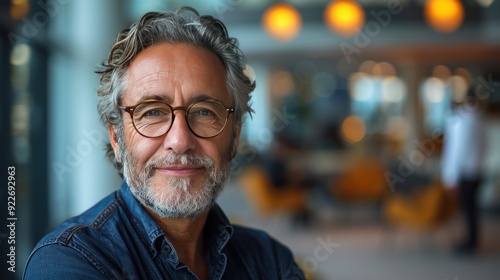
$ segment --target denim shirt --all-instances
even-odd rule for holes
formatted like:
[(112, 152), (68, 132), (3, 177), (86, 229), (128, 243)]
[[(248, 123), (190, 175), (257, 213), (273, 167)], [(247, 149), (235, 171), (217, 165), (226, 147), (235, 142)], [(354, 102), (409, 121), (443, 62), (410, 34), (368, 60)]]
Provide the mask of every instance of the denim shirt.
[[(131, 192), (128, 185), (124, 183), (120, 190), (111, 194), (81, 215), (68, 219), (41, 240), (30, 255), (22, 279), (198, 279), (196, 275), (180, 261), (175, 249), (166, 237), (163, 231), (136, 199)], [(218, 205), (214, 205), (209, 214), (203, 232), (207, 244), (210, 279), (304, 279), (303, 273), (297, 266), (289, 249), (262, 231), (235, 225), (230, 225), (228, 220)]]

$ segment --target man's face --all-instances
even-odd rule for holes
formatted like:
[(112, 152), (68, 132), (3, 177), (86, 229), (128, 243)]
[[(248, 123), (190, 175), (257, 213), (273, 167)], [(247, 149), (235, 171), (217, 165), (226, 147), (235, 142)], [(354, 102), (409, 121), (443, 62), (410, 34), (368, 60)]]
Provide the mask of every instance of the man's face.
[[(134, 128), (132, 120), (128, 114), (123, 113), (123, 138), (119, 140), (114, 130), (110, 129), (110, 137), (115, 153), (124, 166), (124, 175), (135, 196), (152, 211), (161, 217), (194, 217), (204, 212), (212, 205), (230, 173), (231, 149), (236, 145), (240, 130), (235, 130), (233, 115), (230, 115), (225, 128), (220, 134), (212, 138), (199, 138), (190, 131), (182, 110), (176, 110), (174, 122), (166, 135), (156, 138), (147, 138), (139, 134)], [(196, 100), (207, 98), (219, 100), (227, 107), (233, 107), (232, 99), (227, 89), (225, 69), (219, 58), (211, 52), (205, 49), (182, 44), (175, 45), (164, 43), (149, 47), (142, 51), (132, 60), (127, 73), (127, 84), (125, 93), (120, 102), (122, 106), (133, 106), (147, 99), (156, 99), (164, 101), (173, 106), (188, 106)]]

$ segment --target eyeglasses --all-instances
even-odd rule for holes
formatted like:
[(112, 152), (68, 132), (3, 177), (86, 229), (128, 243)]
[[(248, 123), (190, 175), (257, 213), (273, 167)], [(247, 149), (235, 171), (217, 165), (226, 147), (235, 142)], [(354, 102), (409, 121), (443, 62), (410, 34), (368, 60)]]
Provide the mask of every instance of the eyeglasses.
[(173, 107), (166, 103), (153, 99), (146, 100), (134, 106), (118, 106), (119, 109), (128, 112), (133, 122), (133, 126), (140, 135), (149, 138), (154, 138), (164, 136), (170, 129), (175, 119), (175, 115), (174, 111), (179, 110), (184, 110), (187, 124), (192, 133), (198, 137), (203, 138), (209, 138), (214, 137), (221, 133), (225, 126), (230, 113), (234, 112), (235, 108), (226, 108), (220, 101), (214, 100), (206, 100), (193, 103), (187, 107)]

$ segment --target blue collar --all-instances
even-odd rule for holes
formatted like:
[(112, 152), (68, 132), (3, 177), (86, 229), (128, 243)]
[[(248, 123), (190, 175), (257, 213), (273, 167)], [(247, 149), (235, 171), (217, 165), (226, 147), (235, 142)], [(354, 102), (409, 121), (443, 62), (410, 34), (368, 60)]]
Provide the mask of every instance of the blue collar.
[[(137, 231), (143, 242), (148, 246), (148, 250), (155, 256), (165, 250), (169, 252), (170, 258), (173, 262), (178, 262), (178, 257), (172, 245), (165, 235), (163, 231), (146, 210), (135, 197), (130, 190), (130, 188), (125, 181), (117, 193), (116, 198), (124, 207), (127, 215), (133, 226)], [(208, 246), (216, 245), (217, 252), (221, 253), (227, 243), (233, 234), (234, 230), (227, 217), (216, 202), (211, 209), (207, 218), (203, 232)]]

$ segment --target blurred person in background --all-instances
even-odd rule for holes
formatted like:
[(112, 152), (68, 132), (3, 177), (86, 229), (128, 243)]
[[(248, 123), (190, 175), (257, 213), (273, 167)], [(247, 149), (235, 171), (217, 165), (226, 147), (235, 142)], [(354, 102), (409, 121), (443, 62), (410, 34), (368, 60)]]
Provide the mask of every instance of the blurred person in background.
[(124, 178), (122, 187), (79, 216), (68, 219), (38, 243), (28, 259), (24, 275), (25, 279), (218, 279), (303, 279), (304, 275), (295, 262), (289, 249), (264, 232), (231, 224), (215, 200), (229, 177), (231, 163), (235, 156), (244, 114), (252, 111), (249, 105), (250, 94), (255, 88), (254, 76), (249, 72), (236, 39), (228, 36), (226, 28), (222, 22), (210, 16), (199, 16), (194, 9), (184, 8), (174, 12), (149, 12), (130, 28), (121, 32), (99, 71), (101, 84), (98, 90), (98, 112), (109, 133), (110, 143), (107, 147), (107, 155)]
[(479, 213), (478, 196), (482, 180), (482, 164), (484, 156), (485, 146), (485, 138), (484, 119), (481, 112), (479, 101), (476, 97), (474, 92), (471, 88), (466, 95), (464, 103), (456, 103), (452, 105), (452, 113), (446, 124), (444, 139), (444, 146), (442, 162), (442, 175), (443, 183), (458, 200), (461, 209), (465, 220), (465, 236), (455, 249), (456, 253), (474, 253), (478, 246), (479, 236)]
[(299, 148), (294, 143), (292, 139), (282, 134), (276, 134), (270, 147), (265, 156), (262, 156), (262, 160), (264, 168), (266, 171), (272, 182), (273, 187), (279, 190), (287, 188), (299, 189), (305, 187), (306, 181), (306, 176), (302, 169), (298, 168), (292, 168), (290, 165), (290, 160), (294, 155), (299, 153)]
[[(302, 165), (295, 165), (290, 163), (302, 157), (303, 159), (303, 153), (300, 146), (289, 136), (284, 133), (277, 133), (274, 138), (268, 151), (261, 158), (262, 167), (266, 173), (270, 180), (272, 188), (278, 193), (282, 191), (287, 192), (296, 192), (301, 196), (306, 197), (308, 192), (317, 184), (313, 177), (308, 175)], [(309, 207), (306, 203), (303, 207), (295, 209), (293, 215), (293, 220), (296, 225), (305, 226), (310, 222), (311, 216)]]

